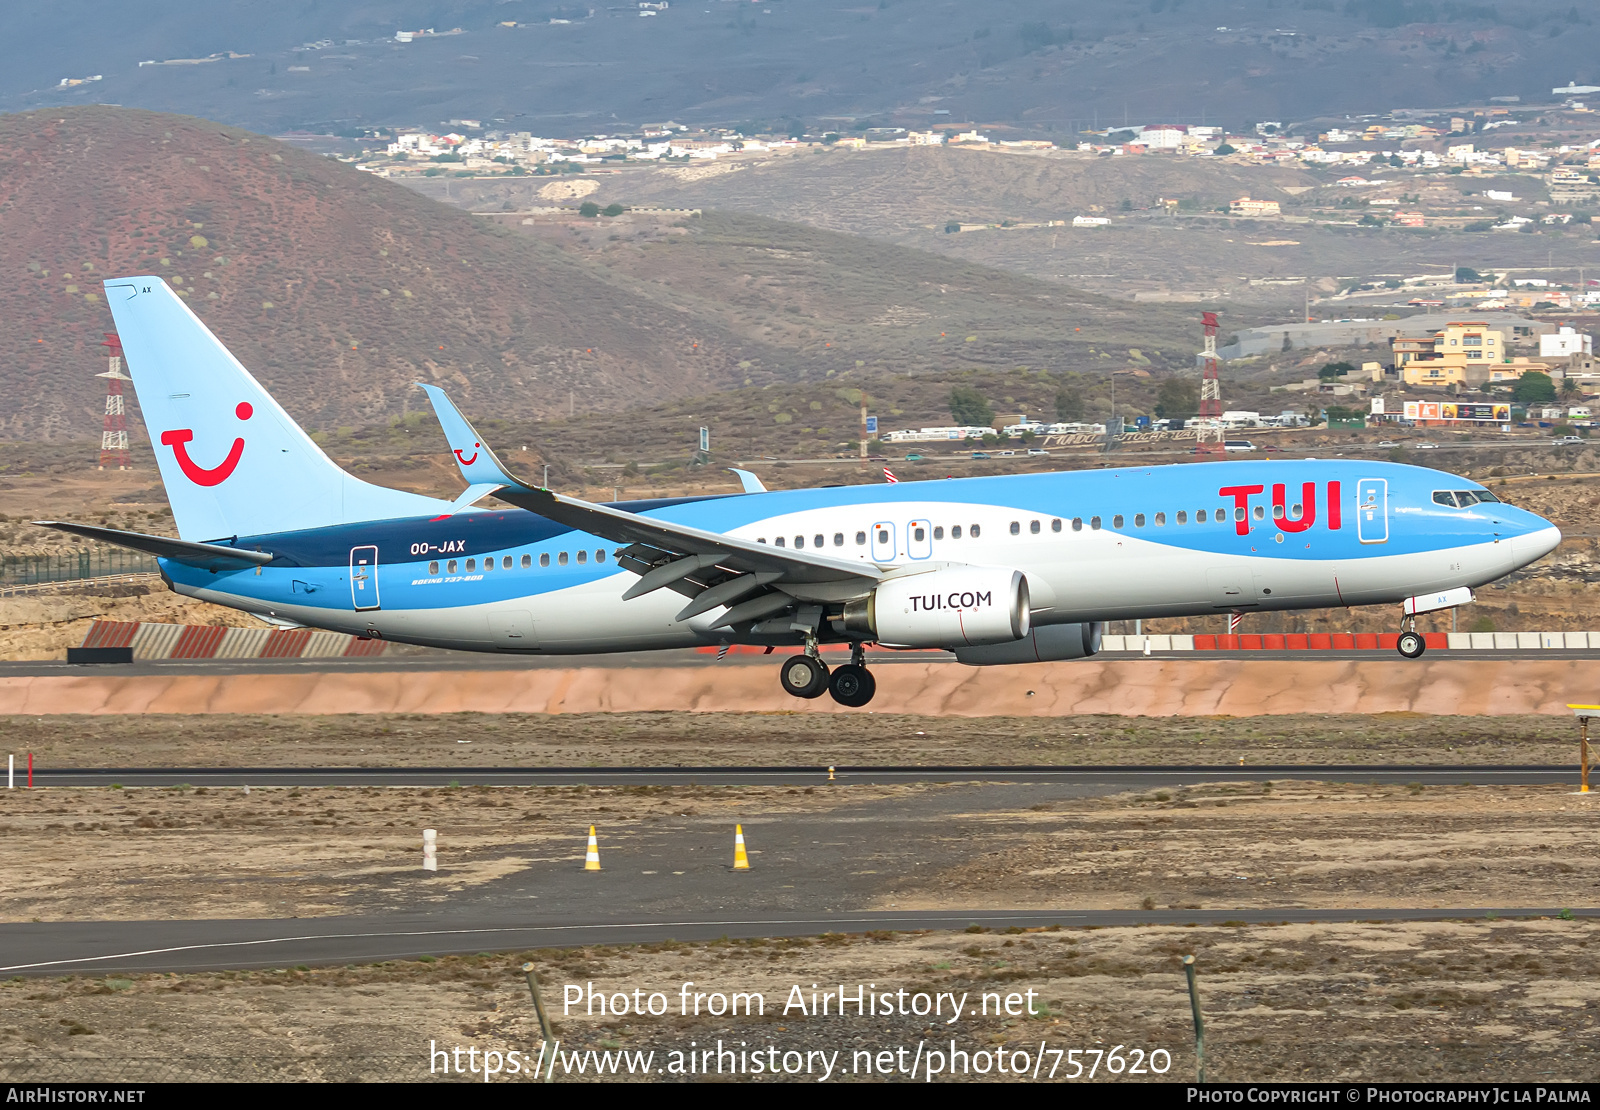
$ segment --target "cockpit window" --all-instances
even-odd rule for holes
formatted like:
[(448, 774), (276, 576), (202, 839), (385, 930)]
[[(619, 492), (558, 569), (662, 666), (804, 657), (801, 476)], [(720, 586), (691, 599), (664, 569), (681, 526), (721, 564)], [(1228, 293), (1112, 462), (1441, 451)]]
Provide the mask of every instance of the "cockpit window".
[(1466, 508), (1480, 502), (1499, 502), (1497, 497), (1485, 490), (1462, 490), (1458, 491), (1433, 491), (1432, 498), (1434, 503), (1450, 507)]

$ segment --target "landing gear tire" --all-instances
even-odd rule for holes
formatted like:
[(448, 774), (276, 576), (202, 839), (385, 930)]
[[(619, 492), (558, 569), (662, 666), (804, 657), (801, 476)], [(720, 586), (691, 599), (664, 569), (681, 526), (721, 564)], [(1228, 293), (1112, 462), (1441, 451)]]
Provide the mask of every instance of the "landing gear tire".
[(789, 658), (781, 665), (780, 678), (783, 689), (792, 696), (808, 699), (818, 698), (829, 689), (829, 671), (821, 661), (807, 655), (798, 655)]
[(869, 703), (875, 694), (876, 683), (870, 672), (863, 666), (853, 663), (840, 666), (833, 671), (829, 683), (829, 691), (836, 702), (848, 707), (861, 707)]
[(1422, 635), (1414, 631), (1408, 631), (1401, 632), (1398, 638), (1397, 649), (1402, 656), (1411, 659), (1418, 658), (1423, 655), (1426, 649), (1426, 642)]

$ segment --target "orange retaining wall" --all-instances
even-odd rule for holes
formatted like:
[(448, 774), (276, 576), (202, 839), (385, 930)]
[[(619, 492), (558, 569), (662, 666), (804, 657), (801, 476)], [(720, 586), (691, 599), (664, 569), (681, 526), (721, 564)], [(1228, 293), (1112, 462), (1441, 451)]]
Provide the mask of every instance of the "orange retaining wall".
[[(1131, 659), (981, 668), (941, 662), (909, 662), (879, 667), (874, 712), (956, 716), (1108, 714), (1138, 716), (1409, 712), (1480, 715), (1565, 714), (1568, 701), (1594, 701), (1600, 693), (1600, 660), (1257, 660), (1247, 659)], [(542, 713), (678, 711), (850, 712), (827, 698), (799, 702), (780, 691), (776, 664), (643, 668), (573, 667), (502, 671), (394, 672), (124, 676), (100, 674), (0, 678), (0, 714), (513, 712)]]

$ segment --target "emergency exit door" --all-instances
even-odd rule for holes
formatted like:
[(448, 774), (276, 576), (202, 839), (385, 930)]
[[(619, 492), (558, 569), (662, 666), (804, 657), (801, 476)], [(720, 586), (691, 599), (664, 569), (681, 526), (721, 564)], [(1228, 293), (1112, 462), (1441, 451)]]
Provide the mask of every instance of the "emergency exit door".
[(1388, 537), (1387, 502), (1387, 479), (1360, 479), (1357, 484), (1357, 519), (1358, 537), (1361, 543), (1368, 544), (1385, 543)]
[(377, 562), (378, 548), (374, 545), (352, 547), (350, 554), (350, 577), (353, 607), (359, 611), (380, 608), (377, 572)]

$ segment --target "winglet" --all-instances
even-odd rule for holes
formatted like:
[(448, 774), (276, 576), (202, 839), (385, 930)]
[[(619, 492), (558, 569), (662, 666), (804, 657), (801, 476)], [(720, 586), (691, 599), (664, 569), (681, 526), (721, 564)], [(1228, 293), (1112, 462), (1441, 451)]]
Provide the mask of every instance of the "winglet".
[(441, 388), (424, 383), (415, 383), (427, 393), (461, 473), (469, 488), (462, 496), (477, 490), (471, 500), (475, 500), (495, 488), (503, 487), (532, 488), (513, 477), (460, 412)]
[(758, 476), (752, 472), (744, 469), (728, 467), (727, 469), (738, 477), (745, 493), (763, 493), (768, 491)]

